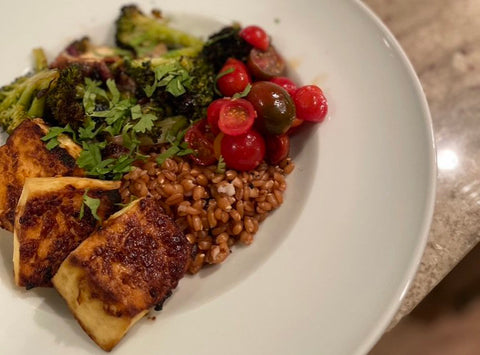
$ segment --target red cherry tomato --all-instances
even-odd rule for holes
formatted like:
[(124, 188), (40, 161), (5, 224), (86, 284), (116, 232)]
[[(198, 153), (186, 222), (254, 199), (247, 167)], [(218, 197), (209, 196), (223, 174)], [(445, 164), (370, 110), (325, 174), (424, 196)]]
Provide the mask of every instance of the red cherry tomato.
[(213, 133), (217, 135), (220, 131), (218, 127), (218, 123), (220, 111), (221, 108), (225, 103), (230, 101), (229, 99), (225, 98), (220, 98), (222, 99), (218, 99), (211, 102), (207, 109), (207, 120)]
[(270, 80), (270, 81), (282, 87), (293, 97), (294, 94), (297, 89), (296, 85), (293, 81), (286, 77), (275, 77)]
[(254, 47), (250, 52), (247, 62), (247, 66), (254, 77), (259, 80), (269, 80), (277, 76), (282, 76), (284, 72), (286, 67), (285, 62), (272, 45), (266, 51), (262, 51)]
[(221, 141), (221, 152), (225, 162), (228, 167), (240, 171), (247, 171), (256, 168), (263, 160), (265, 156), (265, 142), (263, 137), (258, 132), (251, 130), (245, 134), (237, 136), (233, 136), (225, 135)]
[(308, 85), (298, 88), (293, 97), (296, 109), (296, 113), (298, 118), (308, 121), (317, 122), (322, 122), (326, 116), (328, 112), (328, 103), (322, 91), (318, 86), (314, 85)]
[(251, 83), (251, 79), (247, 68), (244, 63), (238, 60), (233, 58), (229, 58), (217, 76), (216, 84), (222, 95), (229, 97), (233, 96), (236, 93), (242, 92), (246, 87), (247, 85)]
[(269, 47), (269, 38), (266, 32), (261, 28), (257, 26), (247, 26), (240, 31), (239, 36), (247, 42), (256, 48), (258, 48), (264, 51)]
[(234, 100), (229, 100), (222, 105), (220, 109), (218, 124), (219, 130), (226, 134), (234, 136), (246, 133), (253, 125), (256, 114), (254, 107), (249, 101), (242, 99), (232, 99)]
[(208, 122), (204, 119), (192, 125), (186, 133), (184, 139), (187, 143), (189, 148), (195, 152), (189, 156), (191, 160), (195, 163), (199, 165), (205, 166), (214, 164), (216, 160), (213, 147), (213, 142), (214, 138), (212, 133), (207, 131), (206, 126)]
[(288, 136), (284, 134), (281, 135), (269, 136), (266, 137), (266, 152), (267, 160), (273, 165), (279, 164), (283, 160), (288, 157), (290, 148), (290, 140)]

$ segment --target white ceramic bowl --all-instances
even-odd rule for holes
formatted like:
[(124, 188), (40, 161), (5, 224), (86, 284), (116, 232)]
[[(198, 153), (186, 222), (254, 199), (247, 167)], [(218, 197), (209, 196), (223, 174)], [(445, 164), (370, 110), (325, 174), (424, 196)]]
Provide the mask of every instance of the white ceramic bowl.
[[(346, 0), (252, 1), (138, 1), (145, 10), (156, 5), (172, 15), (178, 26), (205, 35), (234, 20), (264, 26), (302, 84), (315, 83), (323, 88), (330, 102), (330, 115), (325, 123), (295, 138), (293, 152), (297, 168), (289, 178), (284, 205), (263, 224), (253, 245), (247, 248), (237, 248), (222, 266), (211, 268), (193, 277), (186, 277), (154, 322), (145, 319), (131, 331), (115, 350), (115, 354), (334, 354), (358, 354), (367, 352), (386, 327), (413, 276), (424, 246), (432, 213), (435, 183), (435, 163), (431, 124), (427, 105), (414, 71), (394, 38), (375, 16), (359, 2)], [(114, 19), (121, 4), (116, 1), (18, 1), (0, 4), (1, 49), (0, 83), (7, 83), (30, 66), (30, 49), (41, 45), (52, 56), (72, 40), (88, 33), (96, 43), (112, 41)], [(18, 290), (13, 283), (11, 258), (12, 248), (11, 235), (4, 232), (0, 239), (0, 303), (2, 307), (0, 342), (4, 354), (103, 354), (82, 331), (55, 290)]]

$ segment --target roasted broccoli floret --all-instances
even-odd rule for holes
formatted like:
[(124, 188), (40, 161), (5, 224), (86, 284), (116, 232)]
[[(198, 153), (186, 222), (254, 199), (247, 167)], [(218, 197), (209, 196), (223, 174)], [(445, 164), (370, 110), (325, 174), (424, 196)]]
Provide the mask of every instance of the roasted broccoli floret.
[(246, 62), (246, 60), (252, 48), (252, 46), (239, 36), (240, 29), (241, 29), (239, 25), (234, 25), (232, 26), (225, 27), (218, 32), (213, 34), (209, 37), (202, 50), (202, 54), (206, 59), (208, 61), (213, 64), (215, 71), (219, 71), (225, 63), (228, 58), (232, 57)]
[(46, 93), (51, 85), (58, 77), (58, 70), (44, 70), (37, 73), (21, 77), (17, 79), (9, 85), (0, 88), (0, 124), (4, 130), (9, 133), (13, 131), (24, 119), (43, 116), (46, 97)]
[(50, 89), (46, 96), (46, 120), (59, 125), (64, 125), (69, 124), (73, 127), (79, 127), (85, 118), (85, 113), (82, 102), (83, 94), (83, 87), (85, 79), (84, 73), (81, 66), (77, 64), (72, 64), (65, 68), (59, 71), (59, 76), (55, 83), (55, 86)]
[(169, 115), (183, 115), (192, 120), (204, 117), (206, 109), (214, 97), (214, 88), (215, 72), (212, 65), (201, 56), (195, 57), (155, 58), (144, 60), (139, 59), (126, 62), (126, 73), (135, 81), (137, 89), (136, 95), (139, 100), (148, 99), (157, 106), (162, 108)]
[(165, 50), (178, 50), (183, 51), (185, 56), (188, 52), (191, 56), (197, 53), (201, 50), (203, 43), (201, 40), (182, 31), (174, 29), (168, 26), (166, 20), (162, 18), (159, 11), (153, 11), (151, 16), (146, 15), (134, 5), (130, 5), (122, 8), (121, 13), (116, 22), (116, 42), (119, 47), (129, 49), (134, 51), (138, 57), (150, 56), (155, 53), (163, 52)]
[(214, 91), (215, 79), (215, 72), (212, 64), (206, 61), (203, 57), (199, 56), (190, 60), (191, 69), (189, 73), (192, 79), (190, 85), (185, 94), (172, 98), (172, 103), (175, 109), (174, 112), (178, 115), (182, 115), (194, 120), (206, 117), (206, 110), (208, 106), (213, 100), (215, 95)]

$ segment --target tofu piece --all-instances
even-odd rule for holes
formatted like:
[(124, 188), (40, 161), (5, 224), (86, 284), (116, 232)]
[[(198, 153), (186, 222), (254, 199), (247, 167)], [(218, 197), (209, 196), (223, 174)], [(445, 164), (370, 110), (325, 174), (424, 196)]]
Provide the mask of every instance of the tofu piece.
[(62, 296), (86, 333), (104, 350), (109, 351), (118, 343), (132, 325), (144, 316), (152, 306), (163, 303), (184, 275), (191, 252), (191, 245), (176, 224), (164, 213), (157, 200), (147, 197), (135, 201), (106, 220), (101, 229), (95, 232), (67, 257), (52, 280), (55, 287)]
[[(52, 177), (50, 178), (27, 178), (17, 206), (14, 230), (14, 250), (13, 255), (15, 282), (19, 286), (29, 289), (35, 287), (52, 287), (51, 279), (63, 261), (78, 245), (98, 228), (100, 224), (94, 217), (88, 207), (83, 204), (83, 196), (88, 189), (87, 196), (99, 199), (100, 203), (97, 213), (101, 220), (106, 219), (117, 210), (116, 203), (120, 202), (120, 196), (118, 190), (120, 186), (120, 181), (103, 181), (94, 179), (71, 177)], [(83, 215), (80, 219), (80, 212), (83, 206)]]
[(0, 148), (0, 227), (13, 232), (15, 209), (26, 178), (31, 177), (74, 176), (84, 176), (83, 171), (76, 167), (76, 161), (82, 149), (66, 136), (59, 137), (60, 146), (48, 151), (45, 143), (41, 139), (48, 131), (48, 126), (40, 119), (24, 120), (12, 133), (8, 138), (5, 145)]

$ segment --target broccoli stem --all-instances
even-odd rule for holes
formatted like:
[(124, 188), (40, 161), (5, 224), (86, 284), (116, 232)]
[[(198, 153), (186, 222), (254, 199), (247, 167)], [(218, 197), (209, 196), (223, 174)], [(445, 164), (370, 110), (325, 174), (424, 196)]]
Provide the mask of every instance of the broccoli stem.
[(199, 54), (203, 47), (202, 45), (197, 45), (195, 46), (188, 47), (177, 49), (171, 50), (164, 54), (162, 57), (167, 58), (178, 58), (184, 56), (190, 57), (194, 57), (198, 55)]
[(29, 117), (39, 117), (43, 116), (43, 110), (45, 99), (37, 96), (39, 92), (48, 89), (53, 81), (58, 78), (58, 74), (57, 70), (44, 70), (31, 76), (28, 76), (18, 79), (10, 85), (0, 90), (2, 100), (0, 102), (0, 124), (7, 132), (11, 132), (19, 124), (25, 119)]
[(42, 48), (36, 48), (31, 52), (33, 52), (34, 62), (34, 68), (35, 72), (39, 72), (44, 70), (48, 68), (48, 64), (46, 56)]
[(33, 99), (33, 96), (37, 89), (36, 84), (37, 83), (32, 83), (34, 84), (25, 87), (20, 96), (17, 102), (17, 104), (23, 106), (25, 109), (29, 106)]
[(157, 26), (152, 26), (147, 33), (148, 38), (156, 38), (158, 42), (163, 42), (168, 46), (193, 47), (203, 46), (203, 41), (189, 34), (179, 30), (174, 29), (166, 25), (158, 23)]
[(45, 102), (45, 96), (44, 96), (40, 98), (36, 97), (34, 98), (27, 113), (28, 116), (33, 118), (42, 116), (44, 112)]

